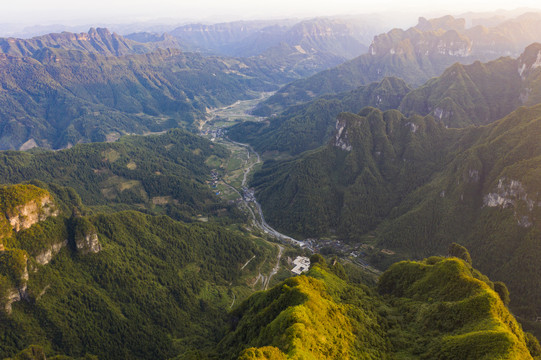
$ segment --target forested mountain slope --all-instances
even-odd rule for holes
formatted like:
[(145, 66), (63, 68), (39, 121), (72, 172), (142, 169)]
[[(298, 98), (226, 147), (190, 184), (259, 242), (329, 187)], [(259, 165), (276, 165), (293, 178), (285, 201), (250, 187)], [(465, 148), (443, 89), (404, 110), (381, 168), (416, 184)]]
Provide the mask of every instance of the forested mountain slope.
[(259, 152), (276, 151), (297, 154), (321, 146), (333, 135), (336, 116), (342, 112), (357, 112), (366, 106), (372, 106), (385, 110), (398, 108), (402, 100), (411, 90), (404, 81), (396, 78), (386, 78), (378, 83), (373, 83), (342, 94), (325, 96), (302, 105), (292, 106), (275, 117), (270, 118), (263, 122), (243, 122), (228, 129), (228, 135), (231, 139), (252, 144)]
[(456, 258), (447, 259), (434, 257), (420, 262), (403, 262), (396, 264), (381, 276), (377, 291), (366, 286), (348, 282), (339, 263), (329, 268), (320, 261), (305, 275), (289, 279), (267, 292), (254, 294), (232, 313), (231, 330), (218, 346), (222, 358), (257, 359), (323, 358), (328, 359), (385, 359), (420, 358), (459, 359), (533, 359), (527, 344), (531, 342), (532, 353), (538, 357), (538, 344), (531, 335), (525, 335), (494, 290), (494, 284), (466, 263)]
[[(17, 185), (0, 189), (0, 203), (5, 211), (18, 211), (22, 205), (28, 217), (39, 214), (32, 223), (2, 234), (0, 256), (0, 358), (12, 356), (32, 344), (43, 348), (47, 354), (61, 354), (79, 358), (94, 355), (101, 359), (167, 359), (194, 349), (200, 351), (219, 342), (226, 324), (227, 311), (235, 292), (239, 295), (251, 292), (246, 276), (250, 277), (271, 249), (236, 231), (214, 224), (188, 224), (177, 222), (166, 216), (151, 216), (133, 211), (82, 217), (82, 204), (61, 195), (66, 189), (54, 194), (30, 185)], [(258, 258), (241, 271), (241, 265), (254, 256)], [(10, 213), (10, 223), (15, 218)]]
[(211, 168), (204, 163), (211, 157), (217, 160), (223, 159), (228, 156), (228, 151), (223, 147), (179, 129), (161, 135), (125, 137), (114, 143), (98, 143), (77, 145), (70, 149), (58, 151), (35, 150), (31, 152), (20, 152), (16, 151), (0, 152), (0, 175), (2, 183), (17, 183), (34, 180), (66, 186), (75, 189), (86, 205), (101, 209), (136, 209), (159, 213), (163, 212), (177, 219), (189, 219), (202, 211), (211, 213), (224, 207), (205, 182), (209, 179)]
[(62, 148), (79, 142), (98, 141), (118, 138), (121, 134), (160, 131), (181, 125), (189, 125), (196, 119), (206, 116), (207, 108), (220, 106), (253, 96), (252, 92), (273, 88), (259, 70), (247, 69), (245, 64), (238, 60), (210, 57), (173, 50), (160, 50), (150, 54), (119, 57), (107, 57), (85, 52), (45, 48), (28, 57), (0, 56), (0, 149), (23, 149), (35, 146), (50, 148)]
[(515, 296), (512, 307), (530, 317), (541, 310), (538, 291), (541, 287), (540, 269), (534, 259), (538, 256), (539, 220), (539, 203), (537, 195), (540, 190), (537, 180), (538, 159), (541, 153), (538, 140), (541, 129), (541, 106), (520, 108), (503, 119), (485, 127), (448, 130), (431, 117), (407, 117), (394, 110), (384, 112), (371, 108), (364, 109), (360, 115), (342, 114), (337, 120), (335, 137), (325, 146), (288, 161), (268, 161), (255, 176), (252, 182), (269, 223), (286, 232), (297, 235), (312, 236), (335, 233), (341, 238), (356, 242), (369, 235), (374, 243), (411, 256), (423, 256), (443, 252), (451, 242), (457, 241), (466, 245), (478, 261), (479, 268), (493, 278), (505, 281)]
[(111, 33), (107, 28), (92, 28), (86, 33), (75, 34), (67, 32), (55, 33), (34, 37), (30, 39), (4, 38), (0, 38), (0, 53), (16, 56), (32, 56), (38, 51), (47, 47), (51, 48), (67, 50), (78, 50), (90, 53), (96, 53), (108, 56), (119, 56), (131, 54), (137, 54), (148, 53), (160, 48), (164, 49), (169, 48), (181, 48), (174, 38), (155, 39), (159, 41), (147, 42), (140, 42), (128, 39), (115, 33)]
[(201, 24), (191, 24), (180, 26), (169, 33), (195, 50), (239, 57), (248, 57), (260, 55), (282, 43), (286, 44), (292, 47), (298, 46), (307, 53), (324, 52), (333, 54), (344, 59), (353, 58), (366, 51), (374, 33), (379, 30), (382, 26), (368, 16), (353, 16), (349, 17), (323, 17), (302, 20), (294, 19), (239, 21), (209, 25)]
[(541, 72), (539, 58), (541, 51), (541, 44), (536, 43), (527, 47), (519, 58), (515, 59), (505, 57), (485, 63), (476, 62), (470, 65), (454, 64), (441, 75), (430, 80), (422, 86), (412, 90), (401, 80), (394, 78), (385, 78), (381, 82), (359, 87), (354, 90), (335, 95), (328, 95), (303, 104), (289, 107), (277, 116), (269, 117), (266, 121), (257, 123), (249, 122), (236, 125), (229, 130), (229, 136), (237, 141), (248, 142), (260, 151), (276, 151), (296, 154), (321, 146), (331, 137), (334, 130), (336, 116), (341, 112), (358, 112), (363, 106), (372, 106), (383, 110), (398, 109), (407, 115), (431, 115), (446, 127), (459, 128), (475, 125), (484, 125), (500, 119), (522, 105), (534, 105), (541, 102)]

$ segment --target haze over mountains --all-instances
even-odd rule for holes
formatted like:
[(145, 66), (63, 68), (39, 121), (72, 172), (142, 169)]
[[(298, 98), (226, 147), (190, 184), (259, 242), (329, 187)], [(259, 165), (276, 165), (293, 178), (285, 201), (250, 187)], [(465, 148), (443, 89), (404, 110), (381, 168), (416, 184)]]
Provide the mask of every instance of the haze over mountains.
[(387, 33), (375, 37), (367, 54), (362, 55), (337, 67), (289, 84), (259, 106), (255, 113), (262, 115), (269, 115), (277, 112), (287, 106), (303, 102), (322, 95), (350, 90), (361, 85), (380, 80), (386, 76), (395, 76), (403, 79), (408, 84), (418, 86), (430, 78), (441, 74), (445, 68), (456, 62), (467, 64), (477, 60), (487, 61), (502, 56), (518, 56), (526, 46), (540, 39), (541, 35), (538, 24), (541, 19), (540, 13), (530, 13), (491, 27), (478, 26), (466, 29), (464, 20), (450, 16), (429, 20), (421, 18), (416, 26), (406, 30), (394, 29)]
[[(310, 74), (337, 64), (365, 50), (359, 39), (367, 34), (361, 30), (367, 25), (353, 27), (337, 20), (320, 19), (301, 23), (276, 30), (273, 26), (268, 30), (265, 23), (254, 22), (217, 25), (205, 30), (205, 38), (191, 27), (180, 28), (170, 34), (159, 36), (146, 33), (133, 34), (130, 39), (100, 28), (79, 34), (68, 33), (50, 34), (30, 39), (0, 38), (0, 50), (6, 55), (0, 59), (4, 72), (2, 76), (3, 91), (2, 102), (3, 119), (10, 119), (2, 127), (0, 138), (0, 149), (27, 149), (37, 145), (42, 147), (61, 148), (83, 141), (101, 141), (127, 133), (158, 131), (184, 124), (189, 126), (194, 120), (205, 118), (206, 109), (232, 103), (236, 100), (250, 98), (252, 91), (275, 90), (277, 85)], [(205, 57), (197, 53), (184, 52), (186, 42), (199, 50), (216, 52), (218, 42), (226, 47), (230, 55), (240, 56), (239, 47), (249, 48), (254, 41), (261, 44), (263, 53), (244, 58), (218, 57)], [(267, 30), (275, 37), (268, 43), (262, 42), (260, 38)], [(128, 59), (124, 55), (135, 55)], [(153, 53), (148, 56), (134, 56)]]
[(299, 359), (540, 359), (541, 267), (540, 131), (541, 127), (541, 13), (494, 13), (419, 19), (415, 27), (390, 29), (379, 17), (351, 16), (182, 25), (166, 32), (132, 32), (124, 36), (97, 26), (86, 32), (51, 33), (27, 39), (0, 38), (0, 320), (0, 358), (15, 359)]

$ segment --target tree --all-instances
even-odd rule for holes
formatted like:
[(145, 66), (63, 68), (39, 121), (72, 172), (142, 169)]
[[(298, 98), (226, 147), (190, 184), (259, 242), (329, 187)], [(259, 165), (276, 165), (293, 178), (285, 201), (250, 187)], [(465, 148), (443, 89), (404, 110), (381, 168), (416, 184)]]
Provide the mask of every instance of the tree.
[(318, 253), (314, 254), (310, 257), (310, 265), (312, 266), (316, 264), (319, 264), (321, 267), (326, 268), (326, 261), (324, 257), (320, 254), (316, 254)]
[(497, 294), (498, 294), (502, 301), (507, 307), (510, 301), (510, 295), (509, 291), (507, 287), (504, 282), (498, 281), (494, 283), (494, 289)]
[(449, 246), (448, 251), (448, 255), (452, 257), (456, 257), (463, 260), (469, 264), (472, 265), (472, 260), (470, 255), (467, 249), (463, 246), (456, 243), (453, 243)]

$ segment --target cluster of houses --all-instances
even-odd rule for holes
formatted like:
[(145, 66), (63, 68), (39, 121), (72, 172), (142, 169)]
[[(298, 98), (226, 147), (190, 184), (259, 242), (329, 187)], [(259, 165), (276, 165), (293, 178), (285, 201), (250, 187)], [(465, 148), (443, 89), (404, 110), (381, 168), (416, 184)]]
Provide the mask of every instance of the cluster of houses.
[(255, 197), (255, 193), (253, 188), (250, 189), (244, 186), (242, 188), (242, 192), (244, 200), (247, 202), (254, 202), (256, 201)]
[(213, 189), (215, 189), (215, 194), (218, 195), (221, 193), (217, 190), (217, 184), (219, 180), (219, 175), (216, 171), (212, 170), (211, 173), (211, 180), (209, 181), (208, 182)]
[(221, 128), (212, 128), (208, 129), (204, 129), (200, 131), (200, 135), (205, 136), (209, 136), (211, 139), (211, 141), (215, 141), (217, 137), (218, 138), (222, 138), (223, 137), (225, 133), (225, 129)]

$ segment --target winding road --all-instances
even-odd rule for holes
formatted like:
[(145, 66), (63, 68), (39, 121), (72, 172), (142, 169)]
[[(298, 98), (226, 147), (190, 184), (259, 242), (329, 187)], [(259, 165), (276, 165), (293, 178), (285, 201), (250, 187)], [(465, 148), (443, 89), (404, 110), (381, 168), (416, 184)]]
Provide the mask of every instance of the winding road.
[[(288, 242), (300, 247), (305, 247), (306, 243), (295, 239), (279, 232), (268, 224), (265, 219), (261, 206), (254, 197), (253, 202), (256, 208), (259, 215), (260, 220), (259, 222), (252, 210), (251, 212), (256, 223), (264, 232), (280, 240)], [(237, 142), (231, 140), (225, 137), (224, 140), (232, 143), (246, 148), (250, 152), (257, 156), (257, 162), (252, 163), (249, 167), (246, 168), (244, 174), (242, 184), (243, 188), (246, 185), (247, 177), (253, 166), (261, 162), (260, 155), (255, 151), (251, 145)], [(247, 202), (243, 196), (243, 201), (247, 207), (251, 210), (248, 200)], [(240, 194), (240, 190), (236, 189), (234, 190)], [(234, 189), (235, 188), (228, 184), (228, 186)]]
[[(258, 164), (262, 161), (260, 156), (251, 145), (234, 141), (224, 136), (221, 140), (247, 149), (249, 159), (251, 154), (257, 156), (257, 161), (253, 162), (244, 169), (243, 177), (241, 185), (241, 189), (236, 188), (222, 179), (223, 183), (233, 191), (239, 195), (241, 199), (241, 204), (247, 208), (253, 219), (255, 225), (265, 233), (275, 238), (280, 241), (301, 247), (306, 247), (313, 251), (307, 244), (303, 242), (281, 233), (272, 227), (266, 221), (261, 206), (253, 196), (246, 197), (243, 192), (246, 187), (249, 175), (253, 170), (254, 166)], [(278, 253), (276, 257), (276, 263), (270, 272), (268, 276), (263, 275), (260, 273), (254, 284), (255, 285), (261, 278), (264, 290), (267, 289), (271, 281), (272, 277), (278, 273), (282, 256), (285, 248), (279, 244), (271, 243), (278, 247)], [(238, 102), (222, 109), (216, 109), (211, 112), (211, 118), (215, 118), (217, 113), (221, 110), (230, 110), (236, 106), (243, 106), (243, 101)], [(251, 257), (241, 268), (242, 269), (255, 257)], [(235, 294), (233, 300), (230, 308), (235, 304)], [(201, 123), (200, 130), (202, 131), (203, 125)], [(250, 203), (254, 203), (252, 207)]]

